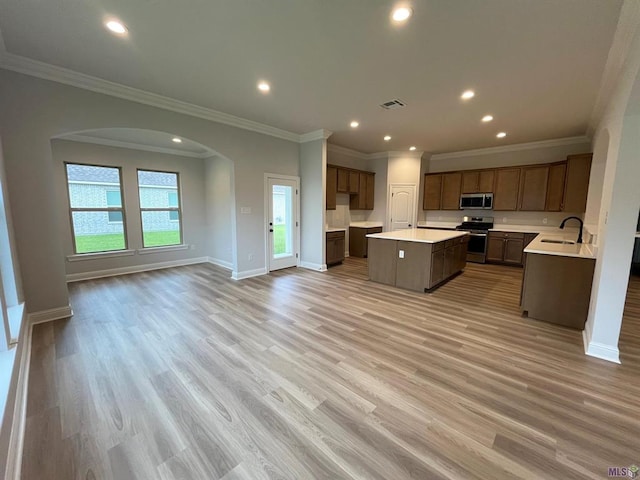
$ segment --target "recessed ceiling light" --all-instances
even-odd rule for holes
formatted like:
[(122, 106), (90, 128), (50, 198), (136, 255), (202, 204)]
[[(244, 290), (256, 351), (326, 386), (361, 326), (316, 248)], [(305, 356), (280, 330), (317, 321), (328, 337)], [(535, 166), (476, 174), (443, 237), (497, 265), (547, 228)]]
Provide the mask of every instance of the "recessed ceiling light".
[(359, 126), (359, 122), (357, 121), (352, 121), (350, 124), (351, 127), (353, 128), (357, 128)]
[(173, 139), (172, 137), (172, 141), (175, 143), (182, 143), (182, 139), (178, 137), (174, 137)]
[(475, 96), (475, 92), (471, 90), (466, 90), (461, 94), (461, 98), (465, 100), (467, 100), (472, 98)]
[(394, 9), (392, 15), (392, 19), (397, 22), (403, 22), (407, 20), (412, 14), (413, 13), (411, 8), (405, 7), (401, 7)]
[(416, 149), (416, 147), (414, 146), (412, 146), (408, 149), (411, 151), (415, 151)]
[(389, 141), (391, 140), (391, 136), (387, 135), (385, 136), (384, 137), (384, 141)]
[(105, 22), (105, 25), (110, 31), (119, 35), (123, 35), (127, 33), (127, 29), (124, 24), (117, 20), (113, 19), (112, 19)]
[(482, 122), (489, 122), (493, 120), (493, 116), (491, 115), (486, 115), (482, 118)]
[(270, 84), (265, 81), (262, 81), (258, 83), (258, 86), (257, 86), (260, 91), (264, 93), (268, 93), (270, 90)]
[(504, 132), (500, 132), (495, 136), (498, 138), (503, 138), (507, 136), (508, 135)]

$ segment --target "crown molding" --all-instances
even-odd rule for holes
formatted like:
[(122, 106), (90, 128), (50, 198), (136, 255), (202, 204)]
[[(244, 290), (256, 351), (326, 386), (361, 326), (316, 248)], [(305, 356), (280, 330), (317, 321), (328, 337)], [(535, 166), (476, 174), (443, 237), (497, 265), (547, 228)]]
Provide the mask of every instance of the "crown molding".
[(420, 159), (422, 156), (424, 152), (422, 151), (390, 151), (385, 153), (388, 155), (388, 158), (416, 158)]
[(77, 134), (71, 134), (53, 138), (57, 140), (66, 140), (84, 143), (100, 145), (104, 146), (122, 148), (166, 154), (199, 159), (208, 158), (216, 154), (213, 152), (207, 152), (199, 153), (183, 151), (169, 148), (146, 145), (109, 139), (99, 138)]
[(574, 137), (570, 137), (533, 142), (509, 145), (454, 152), (435, 154), (431, 156), (431, 160), (439, 160), (455, 158), (461, 158), (480, 155), (484, 155), (519, 151), (568, 145), (572, 145), (582, 143), (587, 143), (591, 140), (586, 136), (578, 136)]
[(356, 158), (363, 159), (369, 159), (369, 155), (361, 152), (334, 144), (327, 144), (327, 150), (330, 152), (337, 153)]
[(321, 140), (326, 140), (334, 133), (328, 130), (321, 129), (314, 131), (300, 135), (299, 134), (298, 141), (300, 143), (305, 143), (310, 141)]
[(178, 100), (127, 86), (35, 60), (5, 52), (0, 55), (0, 68), (88, 90), (95, 92), (180, 113), (282, 139), (298, 143), (301, 139), (301, 135), (257, 122)]
[(630, 51), (636, 33), (640, 32), (640, 3), (636, 0), (625, 0), (622, 5), (618, 22), (612, 43), (606, 61), (596, 101), (592, 110), (586, 135), (593, 136), (610, 102), (618, 84)]

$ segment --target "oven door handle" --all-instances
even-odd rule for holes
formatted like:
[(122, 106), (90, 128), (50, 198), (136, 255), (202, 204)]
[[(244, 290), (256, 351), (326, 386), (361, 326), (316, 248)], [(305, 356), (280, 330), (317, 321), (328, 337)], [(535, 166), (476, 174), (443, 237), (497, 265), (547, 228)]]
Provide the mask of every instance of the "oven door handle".
[(483, 234), (477, 233), (469, 233), (470, 236), (477, 237), (486, 237), (489, 235), (487, 234), (481, 233)]

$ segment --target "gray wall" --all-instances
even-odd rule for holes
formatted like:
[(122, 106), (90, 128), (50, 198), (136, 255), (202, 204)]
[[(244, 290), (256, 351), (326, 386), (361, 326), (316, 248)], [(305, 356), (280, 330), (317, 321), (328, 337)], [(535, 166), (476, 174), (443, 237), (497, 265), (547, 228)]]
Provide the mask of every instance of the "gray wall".
[(324, 233), (326, 196), (325, 188), (326, 176), (326, 140), (316, 140), (300, 144), (300, 170), (301, 182), (300, 193), (301, 223), (300, 227), (301, 237), (301, 264), (307, 267), (319, 269), (326, 268), (325, 253), (326, 238)]
[(68, 212), (69, 206), (66, 188), (64, 162), (79, 163), (122, 167), (122, 185), (127, 228), (128, 249), (143, 249), (137, 178), (137, 169), (160, 170), (179, 173), (181, 188), (183, 242), (196, 247), (192, 250), (187, 250), (70, 262), (66, 261), (66, 274), (76, 274), (116, 268), (138, 266), (162, 262), (195, 258), (207, 256), (205, 231), (206, 227), (204, 180), (205, 172), (203, 160), (159, 153), (89, 144), (63, 140), (53, 140), (51, 144), (53, 156), (57, 197), (57, 209), (63, 213), (61, 229), (64, 255), (73, 255), (73, 241)]
[(205, 160), (205, 182), (207, 236), (208, 251), (211, 258), (214, 262), (233, 268), (234, 254), (234, 246), (235, 202), (233, 188), (233, 164), (230, 160), (217, 156)]
[[(297, 176), (299, 172), (299, 147), (296, 143), (193, 117), (0, 69), (0, 135), (3, 139), (9, 195), (13, 210), (14, 227), (27, 310), (32, 312), (68, 306), (68, 294), (65, 281), (64, 238), (68, 223), (67, 212), (59, 207), (55, 171), (50, 139), (64, 134), (91, 129), (115, 127), (150, 129), (193, 140), (233, 161), (235, 170), (237, 249), (237, 270), (241, 272), (265, 267), (265, 245), (263, 196), (265, 172)], [(251, 215), (240, 215), (239, 210), (244, 205), (252, 208)], [(254, 253), (253, 262), (247, 261), (250, 253)]]

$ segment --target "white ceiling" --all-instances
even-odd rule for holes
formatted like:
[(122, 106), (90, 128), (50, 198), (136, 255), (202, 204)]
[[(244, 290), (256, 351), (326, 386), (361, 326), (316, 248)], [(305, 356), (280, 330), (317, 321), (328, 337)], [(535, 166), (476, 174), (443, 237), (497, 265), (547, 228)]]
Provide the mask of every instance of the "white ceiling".
[[(582, 135), (586, 133), (620, 11), (621, 0), (413, 0), (414, 16), (401, 28), (389, 22), (394, 0), (213, 0), (193, 2), (162, 0), (106, 0), (89, 2), (82, 0), (0, 0), (0, 28), (8, 52), (298, 133), (327, 129), (334, 132), (329, 142), (368, 153), (389, 150), (405, 150), (411, 145), (429, 152), (445, 152)], [(109, 15), (118, 16), (131, 30), (127, 38), (119, 38), (106, 31), (101, 23)], [(409, 105), (401, 110), (385, 111), (377, 105), (397, 97)], [(272, 83), (272, 92), (265, 96), (255, 89), (259, 78)], [(476, 90), (476, 97), (466, 103), (458, 95), (468, 87)], [(496, 118), (491, 124), (482, 124), (479, 119), (488, 112)], [(356, 131), (347, 126), (353, 118), (362, 124)], [(501, 129), (509, 133), (504, 140), (494, 138)], [(386, 133), (394, 137), (390, 143), (381, 139)]]

